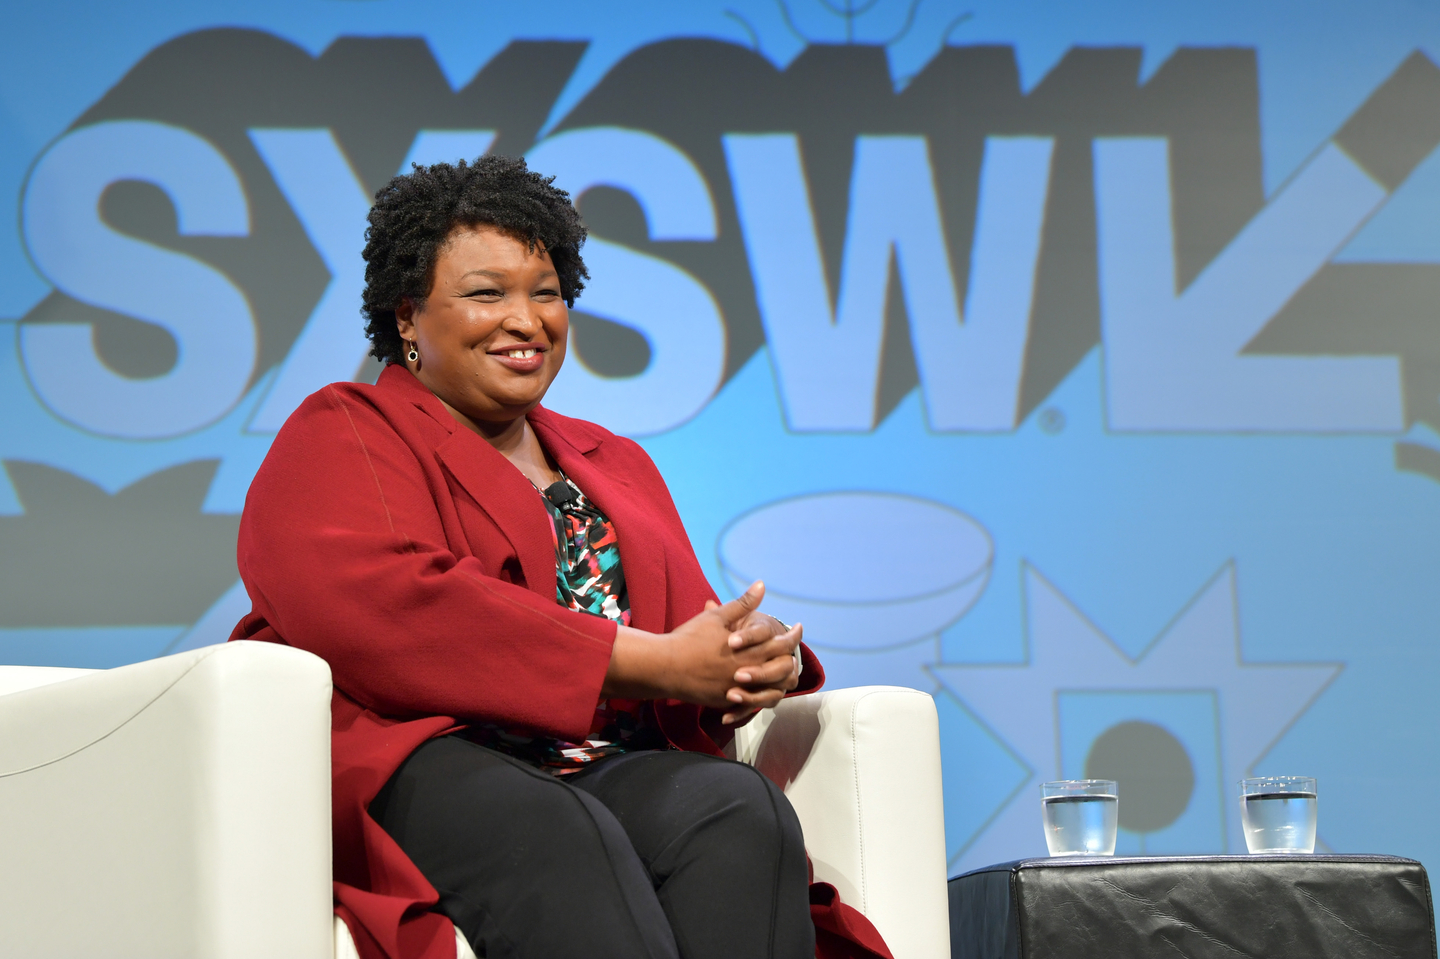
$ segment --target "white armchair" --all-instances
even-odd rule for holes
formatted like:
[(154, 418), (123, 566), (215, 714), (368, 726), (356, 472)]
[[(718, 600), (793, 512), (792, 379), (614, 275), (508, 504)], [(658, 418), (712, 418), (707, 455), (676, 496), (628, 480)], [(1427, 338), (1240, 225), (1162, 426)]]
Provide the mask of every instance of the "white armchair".
[[(345, 959), (356, 954), (347, 932), (331, 912), (329, 736), (330, 671), (322, 660), (299, 649), (239, 641), (109, 670), (0, 666), (0, 952), (32, 959), (255, 959)], [(937, 719), (929, 695), (896, 687), (860, 687), (790, 699), (739, 731), (734, 752), (782, 785), (799, 814), (818, 880), (829, 881), (880, 930), (897, 959), (943, 959), (950, 954)]]

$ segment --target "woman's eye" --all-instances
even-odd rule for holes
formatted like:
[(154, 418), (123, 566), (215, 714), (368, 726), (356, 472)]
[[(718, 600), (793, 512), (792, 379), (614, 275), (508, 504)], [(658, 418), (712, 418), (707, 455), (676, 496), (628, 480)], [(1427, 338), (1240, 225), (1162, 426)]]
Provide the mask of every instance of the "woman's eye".
[(544, 289), (537, 291), (534, 295), (537, 297), (552, 298), (557, 297), (560, 295), (558, 290), (550, 289)]
[(502, 296), (502, 292), (496, 289), (490, 288), (486, 288), (473, 291), (466, 295), (473, 297), (498, 297)]

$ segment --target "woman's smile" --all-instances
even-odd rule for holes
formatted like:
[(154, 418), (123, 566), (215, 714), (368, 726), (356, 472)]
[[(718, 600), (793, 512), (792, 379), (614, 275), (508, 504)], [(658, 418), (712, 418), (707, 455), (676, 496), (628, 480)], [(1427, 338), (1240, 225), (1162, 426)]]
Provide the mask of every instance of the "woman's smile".
[(544, 367), (546, 347), (542, 344), (533, 343), (523, 343), (490, 350), (488, 354), (510, 369), (520, 373), (532, 373), (540, 370)]

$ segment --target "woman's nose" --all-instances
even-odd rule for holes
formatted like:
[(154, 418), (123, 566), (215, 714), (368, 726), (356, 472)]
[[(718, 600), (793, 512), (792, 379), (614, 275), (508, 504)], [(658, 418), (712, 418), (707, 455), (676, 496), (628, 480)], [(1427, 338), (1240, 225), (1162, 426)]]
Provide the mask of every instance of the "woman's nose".
[(539, 314), (534, 305), (527, 301), (510, 310), (501, 326), (508, 332), (529, 339), (543, 328), (543, 323)]

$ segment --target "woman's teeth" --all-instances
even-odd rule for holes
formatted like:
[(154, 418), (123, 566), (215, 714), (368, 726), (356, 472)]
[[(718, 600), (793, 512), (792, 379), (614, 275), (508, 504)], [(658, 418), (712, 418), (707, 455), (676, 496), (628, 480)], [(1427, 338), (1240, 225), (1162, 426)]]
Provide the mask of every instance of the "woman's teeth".
[(536, 353), (536, 349), (530, 348), (531, 349), (515, 350), (508, 351), (506, 355), (511, 358), (515, 358), (520, 359), (533, 357)]

